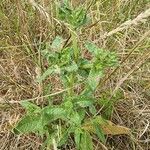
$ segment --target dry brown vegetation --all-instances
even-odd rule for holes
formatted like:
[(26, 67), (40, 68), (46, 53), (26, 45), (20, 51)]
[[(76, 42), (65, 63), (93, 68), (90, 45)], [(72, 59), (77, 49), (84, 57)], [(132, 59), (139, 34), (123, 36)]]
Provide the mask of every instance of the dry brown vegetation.
[[(82, 48), (84, 39), (88, 39), (93, 41), (100, 47), (111, 51), (114, 50), (117, 54), (119, 58), (120, 64), (115, 70), (107, 70), (107, 74), (100, 84), (96, 97), (107, 93), (111, 100), (112, 96), (115, 95), (118, 90), (122, 94), (119, 100), (115, 105), (111, 120), (115, 123), (130, 128), (132, 132), (131, 136), (120, 135), (118, 136), (108, 136), (106, 145), (105, 146), (96, 139), (94, 139), (95, 143), (95, 150), (149, 150), (150, 148), (150, 9), (149, 0), (116, 0), (112, 1), (106, 0), (98, 0), (96, 4), (89, 9), (88, 14), (91, 18), (90, 24), (83, 28), (79, 35), (80, 45)], [(62, 22), (56, 19), (55, 5), (56, 1), (46, 0), (36, 1), (30, 0), (26, 1), (18, 0), (1, 0), (0, 5), (0, 112), (1, 116), (0, 133), (0, 150), (39, 150), (42, 143), (41, 139), (33, 134), (17, 136), (12, 133), (12, 129), (21, 116), (24, 114), (24, 111), (18, 102), (25, 99), (34, 99), (39, 105), (45, 100), (42, 96), (46, 95), (43, 90), (46, 85), (37, 84), (36, 80), (37, 76), (41, 75), (41, 69), (46, 66), (41, 60), (40, 49), (41, 45), (47, 42), (51, 43), (52, 39), (57, 35), (60, 35), (67, 39), (69, 35), (67, 33), (68, 29)], [(56, 78), (51, 80), (52, 84), (54, 82), (53, 89), (49, 94), (63, 90), (59, 84), (59, 80)], [(87, 7), (90, 0), (85, 0), (80, 3)], [(73, 5), (78, 5), (80, 2), (72, 0)], [(67, 149), (74, 149), (68, 147)]]

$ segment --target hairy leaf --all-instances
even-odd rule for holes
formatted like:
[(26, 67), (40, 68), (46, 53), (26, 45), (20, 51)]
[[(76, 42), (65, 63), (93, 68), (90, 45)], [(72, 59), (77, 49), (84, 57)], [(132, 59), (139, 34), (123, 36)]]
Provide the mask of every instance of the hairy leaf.
[(94, 55), (98, 55), (100, 51), (101, 53), (102, 50), (93, 43), (87, 41), (85, 44), (85, 46), (89, 52), (93, 54)]
[(42, 129), (43, 127), (41, 117), (40, 115), (26, 115), (28, 116), (23, 117), (19, 123), (17, 125), (14, 130), (14, 131), (16, 134), (21, 133), (25, 133), (36, 132), (44, 129)]
[(21, 105), (28, 111), (26, 112), (31, 114), (34, 113), (39, 113), (41, 110), (42, 109), (38, 106), (28, 101), (21, 101)]
[(82, 132), (81, 129), (77, 128), (74, 133), (74, 137), (77, 149), (81, 148), (80, 147), (81, 136)]
[(83, 95), (82, 94), (80, 95), (76, 97), (75, 96), (74, 103), (77, 107), (78, 109), (78, 105), (79, 106), (84, 108), (85, 107), (90, 107), (94, 104), (95, 100), (94, 98), (89, 96)]
[(93, 122), (93, 125), (95, 129), (95, 132), (99, 138), (104, 144), (106, 140), (105, 141), (105, 137), (103, 131), (97, 122)]
[(89, 107), (94, 103), (91, 101), (86, 100), (82, 100), (80, 101), (79, 101), (75, 104), (77, 104), (81, 107)]
[(81, 117), (79, 113), (74, 111), (73, 113), (72, 111), (72, 115), (70, 117), (70, 124), (78, 126), (80, 126), (82, 121), (82, 115)]
[(88, 50), (90, 52), (96, 57), (95, 61), (95, 65), (101, 66), (100, 67), (100, 69), (105, 69), (105, 67), (112, 67), (117, 65), (118, 63), (118, 61), (115, 53), (113, 52), (106, 51), (98, 47), (93, 43), (89, 42), (86, 42), (85, 46)]
[(63, 44), (64, 41), (62, 37), (58, 36), (56, 36), (56, 37), (52, 43), (51, 48), (56, 51), (60, 50), (62, 48)]
[(94, 105), (91, 105), (89, 108), (90, 113), (94, 115), (96, 114), (96, 109)]
[(87, 23), (87, 17), (86, 12), (82, 7), (78, 7), (74, 9), (72, 9), (69, 5), (64, 3), (63, 5), (59, 7), (59, 13), (58, 17), (63, 21), (64, 21), (70, 25), (75, 29), (76, 29), (83, 25)]
[(101, 71), (97, 71), (94, 69), (93, 68), (90, 72), (90, 73), (88, 77), (88, 83), (91, 89), (94, 91), (97, 87), (99, 83), (100, 79), (103, 75), (103, 72)]
[(59, 53), (58, 53), (54, 51), (50, 51), (47, 47), (46, 49), (41, 51), (41, 53), (44, 59), (46, 58), (47, 61), (50, 65), (55, 64), (57, 63), (59, 59), (58, 60), (59, 56)]
[(93, 145), (92, 138), (90, 134), (88, 132), (84, 131), (81, 136), (81, 140), (80, 144), (81, 142), (80, 146), (80, 150), (94, 150)]
[(68, 119), (66, 117), (66, 113), (67, 113), (65, 109), (61, 107), (52, 106), (54, 107), (52, 107), (48, 106), (43, 109), (43, 113), (47, 116), (47, 118), (51, 119), (53, 122), (53, 120), (62, 119)]
[(58, 73), (56, 74), (60, 73), (60, 68), (57, 66), (53, 66), (55, 67), (51, 67), (46, 70), (43, 74), (43, 75), (36, 80), (39, 82), (41, 82), (47, 78), (48, 76), (53, 74), (54, 73)]
[(74, 72), (78, 70), (78, 67), (76, 63), (74, 61), (72, 64), (65, 67), (64, 70), (66, 70), (68, 72)]

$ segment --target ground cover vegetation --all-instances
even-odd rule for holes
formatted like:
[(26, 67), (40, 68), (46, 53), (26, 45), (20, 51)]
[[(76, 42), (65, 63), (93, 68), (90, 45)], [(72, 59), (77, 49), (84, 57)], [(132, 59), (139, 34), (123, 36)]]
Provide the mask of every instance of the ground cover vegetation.
[(56, 150), (63, 149), (89, 150), (104, 149), (104, 150), (111, 149), (148, 150), (150, 147), (149, 134), (150, 136), (149, 122), (150, 96), (149, 92), (150, 86), (150, 32), (149, 28), (150, 14), (149, 1), (143, 0), (133, 0), (129, 1), (121, 0), (110, 1), (106, 0), (94, 0), (76, 1), (72, 0), (54, 1), (45, 0), (39, 1), (30, 0), (26, 1), (10, 0), (0, 1), (0, 34), (1, 38), (0, 43), (0, 67), (1, 75), (0, 80), (1, 96), (0, 100), (1, 116), (1, 138), (0, 143), (2, 149), (52, 149)]

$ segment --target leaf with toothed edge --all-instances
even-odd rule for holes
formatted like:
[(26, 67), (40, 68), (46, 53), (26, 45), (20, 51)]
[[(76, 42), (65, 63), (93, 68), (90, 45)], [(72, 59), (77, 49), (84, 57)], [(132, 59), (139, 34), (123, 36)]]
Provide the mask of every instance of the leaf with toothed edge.
[(13, 133), (20, 134), (20, 133), (23, 134), (33, 132), (37, 132), (41, 130), (43, 130), (42, 120), (41, 119), (41, 115), (27, 115), (23, 117), (20, 122), (19, 121), (16, 127), (15, 127), (13, 131), (15, 132)]

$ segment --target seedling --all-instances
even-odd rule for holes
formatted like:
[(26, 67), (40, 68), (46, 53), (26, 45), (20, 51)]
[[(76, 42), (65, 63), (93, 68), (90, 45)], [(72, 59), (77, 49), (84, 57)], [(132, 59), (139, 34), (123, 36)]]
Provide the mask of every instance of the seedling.
[[(95, 106), (98, 105), (97, 100), (94, 96), (94, 94), (100, 81), (104, 75), (104, 72), (106, 68), (115, 66), (118, 62), (115, 53), (103, 50), (91, 42), (85, 40), (85, 48), (91, 55), (91, 59), (89, 60), (85, 58), (82, 54), (82, 50), (78, 44), (78, 41), (76, 36), (77, 30), (83, 26), (86, 22), (87, 18), (86, 10), (80, 8), (72, 9), (67, 2), (63, 4), (63, 5), (59, 7), (59, 14), (58, 18), (69, 25), (71, 29), (71, 38), (72, 44), (67, 47), (62, 47), (64, 40), (61, 36), (56, 36), (53, 42), (49, 48), (42, 51), (43, 58), (47, 60), (48, 64), (48, 69), (38, 78), (38, 82), (43, 82), (49, 77), (57, 74), (60, 78), (64, 89), (68, 89), (62, 95), (62, 101), (58, 104), (49, 103), (49, 105), (42, 107), (36, 105), (30, 102), (24, 101), (20, 104), (25, 108), (27, 112), (25, 116), (19, 121), (14, 130), (14, 132), (18, 134), (35, 133), (41, 136), (45, 140), (44, 145), (48, 147), (53, 145), (53, 141), (56, 141), (57, 147), (60, 148), (65, 144), (68, 144), (68, 140), (71, 136), (74, 140), (76, 145), (77, 150), (93, 150), (92, 134), (96, 133), (101, 142), (105, 143), (105, 137), (103, 129), (102, 130), (101, 125), (106, 123), (106, 120), (99, 115)], [(82, 84), (84, 86), (80, 92), (76, 92), (75, 88), (78, 84)], [(94, 133), (89, 132), (88, 123), (94, 129)], [(89, 115), (87, 118), (87, 113)], [(53, 97), (50, 98), (53, 100)]]

